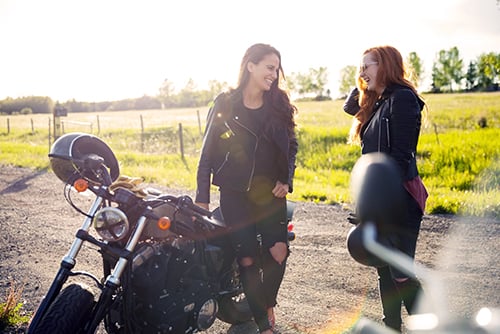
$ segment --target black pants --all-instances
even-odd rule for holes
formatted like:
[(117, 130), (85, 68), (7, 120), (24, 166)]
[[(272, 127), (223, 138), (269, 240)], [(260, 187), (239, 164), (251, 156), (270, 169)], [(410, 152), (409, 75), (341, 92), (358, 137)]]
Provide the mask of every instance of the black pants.
[[(401, 306), (403, 304), (409, 314), (414, 314), (416, 310), (416, 305), (417, 299), (423, 291), (420, 283), (417, 279), (411, 278), (406, 274), (391, 266), (377, 268), (379, 284), (379, 289), (383, 312), (383, 320), (386, 325), (391, 328), (400, 331), (402, 322), (401, 315)], [(398, 227), (391, 239), (394, 247), (412, 258), (415, 258), (416, 245), (419, 233), (422, 217), (422, 212), (416, 201), (409, 194), (405, 192), (407, 199), (407, 213), (405, 221)], [(395, 279), (408, 279), (400, 283)]]
[[(230, 239), (237, 256), (240, 269), (240, 273), (245, 293), (256, 322), (261, 332), (270, 328), (267, 313), (267, 309), (276, 305), (278, 292), (285, 272), (286, 261), (280, 264), (274, 260), (269, 250), (275, 243), (280, 242), (288, 243), (287, 236), (286, 198), (279, 199), (272, 196), (271, 189), (267, 189), (264, 194), (252, 192), (238, 192), (220, 189), (220, 206), (225, 222), (230, 228)], [(243, 266), (239, 260), (248, 257), (252, 258), (252, 266)], [(257, 236), (261, 236), (262, 248)]]

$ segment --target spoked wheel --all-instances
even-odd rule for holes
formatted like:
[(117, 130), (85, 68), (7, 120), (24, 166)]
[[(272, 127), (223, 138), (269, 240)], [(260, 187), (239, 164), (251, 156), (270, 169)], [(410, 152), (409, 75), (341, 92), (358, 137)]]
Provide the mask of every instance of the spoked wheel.
[(80, 333), (89, 317), (94, 303), (94, 296), (88, 289), (78, 284), (72, 284), (65, 287), (55, 299), (41, 320), (39, 324), (33, 333), (38, 334), (73, 334)]

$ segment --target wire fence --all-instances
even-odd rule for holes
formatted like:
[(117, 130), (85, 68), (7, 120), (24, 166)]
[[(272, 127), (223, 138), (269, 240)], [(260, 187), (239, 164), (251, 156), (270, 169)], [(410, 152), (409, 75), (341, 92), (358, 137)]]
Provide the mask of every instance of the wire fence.
[[(26, 119), (21, 124), (17, 119), (14, 125), (9, 117), (5, 118), (4, 131), (6, 136), (12, 136), (16, 133), (22, 132), (45, 138), (49, 146), (60, 136), (67, 133), (78, 132), (93, 134), (104, 140), (117, 151), (138, 152), (148, 154), (179, 154), (183, 157), (198, 154), (201, 146), (203, 133), (199, 113), (197, 113), (198, 124), (194, 127), (192, 121), (187, 127), (180, 123), (176, 125), (168, 125), (146, 124), (143, 115), (139, 115), (137, 122), (131, 126), (131, 122), (127, 119), (127, 127), (121, 128), (115, 125), (102, 128), (99, 115), (92, 121), (80, 121), (49, 117), (45, 118), (37, 117)], [(117, 118), (114, 122), (121, 122)]]

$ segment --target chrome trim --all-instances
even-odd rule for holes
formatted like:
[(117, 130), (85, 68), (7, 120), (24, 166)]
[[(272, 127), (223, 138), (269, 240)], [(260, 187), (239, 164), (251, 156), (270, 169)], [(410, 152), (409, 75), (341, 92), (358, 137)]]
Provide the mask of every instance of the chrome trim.
[[(79, 252), (83, 244), (84, 240), (79, 238), (75, 238), (71, 247), (67, 254), (64, 257), (62, 261), (71, 265), (74, 266), (76, 262), (75, 259)], [(81, 228), (79, 229), (88, 232), (92, 224), (92, 218), (97, 211), (100, 207), (102, 205), (103, 199), (102, 197), (97, 197), (89, 210), (87, 215)]]
[[(141, 216), (138, 220), (136, 228), (134, 231), (125, 248), (128, 251), (132, 252), (135, 248), (139, 240), (146, 225), (146, 216)], [(106, 283), (110, 282), (111, 283), (116, 285), (120, 285), (120, 278), (127, 266), (128, 259), (120, 257), (115, 266), (112, 272), (106, 279)]]

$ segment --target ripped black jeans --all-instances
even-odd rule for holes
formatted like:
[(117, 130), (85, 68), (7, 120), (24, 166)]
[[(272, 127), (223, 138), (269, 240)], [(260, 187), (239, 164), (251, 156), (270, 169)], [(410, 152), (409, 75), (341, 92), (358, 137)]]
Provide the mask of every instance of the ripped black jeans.
[[(230, 239), (238, 260), (241, 278), (245, 293), (254, 317), (255, 321), (261, 332), (272, 327), (268, 320), (267, 310), (277, 304), (277, 295), (284, 276), (286, 265), (286, 259), (280, 265), (273, 257), (268, 250), (278, 242), (282, 242), (288, 245), (286, 199), (269, 196), (265, 201), (261, 195), (257, 197), (251, 192), (240, 192), (220, 189), (220, 205), (222, 214), (226, 223), (230, 228)], [(241, 260), (245, 258), (252, 258), (252, 263), (243, 265)]]

